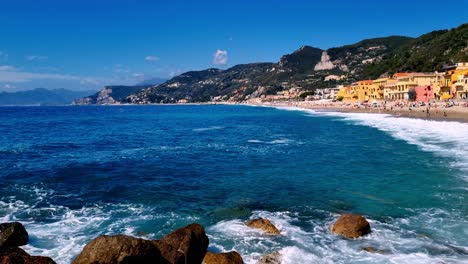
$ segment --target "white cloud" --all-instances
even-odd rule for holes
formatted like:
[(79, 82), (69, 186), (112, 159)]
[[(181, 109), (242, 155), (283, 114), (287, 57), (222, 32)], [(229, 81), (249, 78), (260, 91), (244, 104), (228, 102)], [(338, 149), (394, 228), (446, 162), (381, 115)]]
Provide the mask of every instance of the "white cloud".
[(72, 81), (76, 81), (89, 83), (106, 82), (111, 80), (107, 78), (93, 77), (85, 77), (72, 75), (68, 74), (48, 73), (41, 73), (21, 71), (16, 68), (12, 66), (6, 65), (0, 65), (0, 82), (7, 83), (24, 83), (33, 81), (38, 80), (49, 80)]
[(146, 56), (145, 59), (147, 61), (155, 61), (159, 60), (159, 57), (151, 55), (150, 56)]
[(0, 71), (14, 71), (17, 69), (13, 66), (7, 65), (0, 65)]
[(8, 54), (3, 51), (0, 51), (0, 62), (7, 62), (8, 60)]
[(6, 84), (2, 87), (6, 90), (12, 90), (16, 88), (16, 86), (10, 84)]
[(115, 65), (114, 64), (113, 71), (116, 73), (130, 73), (131, 71), (131, 69), (123, 65), (119, 64)]
[(31, 71), (9, 65), (4, 65), (0, 63), (0, 91), (9, 91), (21, 89), (40, 87), (46, 87), (50, 88), (55, 87), (70, 87), (83, 89), (98, 88), (107, 85), (133, 85), (136, 83), (140, 82), (148, 77), (144, 72), (134, 72), (129, 68), (124, 65), (115, 65), (109, 70), (112, 70), (113, 74), (112, 76), (86, 76), (62, 73), (61, 72), (53, 71), (56, 69), (38, 68), (34, 71)]
[(80, 78), (76, 76), (59, 74), (41, 73), (22, 72), (12, 71), (1, 71), (0, 69), (0, 82), (10, 82), (15, 83), (28, 82), (34, 80), (44, 79), (57, 80), (79, 80)]
[(228, 62), (228, 52), (225, 50), (219, 50), (219, 49), (214, 53), (213, 58), (213, 64), (218, 65), (226, 65)]
[(26, 55), (25, 58), (26, 60), (31, 61), (43, 61), (48, 59), (48, 57), (47, 56), (37, 55)]

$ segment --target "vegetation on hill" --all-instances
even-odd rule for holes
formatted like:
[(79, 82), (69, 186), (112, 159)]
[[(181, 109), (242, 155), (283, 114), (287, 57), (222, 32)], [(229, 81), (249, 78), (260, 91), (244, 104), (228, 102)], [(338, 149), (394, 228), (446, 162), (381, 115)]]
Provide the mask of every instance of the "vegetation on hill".
[[(188, 72), (175, 77), (162, 84), (140, 89), (132, 94), (113, 92), (112, 99), (118, 102), (132, 103), (136, 104), (190, 102), (223, 101), (240, 101), (275, 94), (279, 92), (292, 89), (301, 91), (301, 94), (309, 94), (318, 88), (334, 87), (339, 84), (349, 83), (364, 79), (375, 79), (382, 75), (402, 71), (416, 71), (420, 72), (442, 70), (444, 65), (451, 64), (461, 61), (468, 61), (468, 23), (453, 29), (436, 31), (414, 38), (395, 36), (367, 39), (354, 44), (324, 50), (308, 46), (304, 46), (290, 54), (282, 56), (278, 63), (258, 63), (239, 65), (225, 70), (215, 69)], [(112, 103), (111, 99), (100, 102)]]
[(430, 32), (412, 40), (399, 47), (384, 57), (381, 61), (367, 65), (364, 69), (364, 76), (370, 78), (375, 78), (384, 73), (389, 73), (413, 71), (425, 72), (438, 71), (443, 71), (443, 67), (449, 64), (453, 64), (457, 62), (468, 62), (468, 23), (453, 29), (447, 30), (441, 30)]
[(74, 100), (72, 104), (77, 105), (101, 104), (109, 104), (120, 103), (125, 102), (127, 97), (132, 94), (136, 93), (141, 90), (145, 88), (150, 87), (148, 85), (144, 86), (137, 85), (139, 86), (106, 86), (101, 90), (89, 96), (84, 97), (76, 100)]

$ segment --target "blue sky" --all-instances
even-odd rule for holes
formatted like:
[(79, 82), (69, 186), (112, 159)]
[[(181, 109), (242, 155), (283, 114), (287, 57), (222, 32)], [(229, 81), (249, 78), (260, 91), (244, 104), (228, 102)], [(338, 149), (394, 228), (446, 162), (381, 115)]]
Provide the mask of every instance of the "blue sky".
[(132, 84), (151, 77), (169, 78), (188, 70), (199, 70), (212, 67), (225, 68), (241, 63), (262, 62), (277, 62), (282, 55), (292, 52), (304, 44), (324, 49), (354, 43), (362, 39), (392, 35), (402, 35), (415, 37), (433, 30), (451, 28), (467, 22), (468, 1), (459, 1), (448, 8), (446, 3), (438, 1), (347, 1), (329, 0), (325, 1), (273, 0), (191, 1), (173, 0), (149, 1), (89, 0), (31, 0), (27, 0), (2, 1), (0, 11), (0, 91), (13, 91), (38, 87), (78, 89), (98, 89), (104, 85), (119, 84)]

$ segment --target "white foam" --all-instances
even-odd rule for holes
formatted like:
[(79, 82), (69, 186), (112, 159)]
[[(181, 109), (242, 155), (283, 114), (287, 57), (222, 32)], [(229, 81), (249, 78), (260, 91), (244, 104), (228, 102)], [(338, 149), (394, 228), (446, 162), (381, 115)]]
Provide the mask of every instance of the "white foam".
[(201, 132), (215, 130), (219, 130), (225, 128), (221, 126), (212, 126), (208, 127), (198, 128), (192, 129), (192, 131), (197, 132)]
[(293, 264), (302, 263), (321, 264), (334, 263), (332, 260), (328, 259), (323, 259), (317, 256), (299, 248), (295, 246), (290, 246), (282, 249), (279, 252), (281, 256), (281, 263), (284, 264)]
[[(35, 187), (31, 189), (19, 186), (14, 186), (11, 188), (17, 188), (16, 192), (29, 196), (27, 201), (19, 200), (15, 196), (1, 197), (0, 202), (0, 222), (18, 221), (24, 224), (29, 234), (30, 239), (28, 244), (23, 247), (28, 254), (51, 257), (58, 263), (71, 263), (73, 258), (78, 255), (86, 243), (101, 234), (124, 234), (152, 239), (165, 235), (167, 232), (160, 228), (155, 228), (153, 233), (145, 233), (137, 232), (137, 228), (148, 223), (159, 223), (154, 226), (164, 226), (172, 230), (180, 225), (177, 221), (188, 222), (194, 222), (198, 220), (191, 217), (183, 217), (170, 212), (161, 212), (156, 208), (135, 204), (108, 204), (104, 203), (91, 205), (77, 209), (72, 209), (47, 203), (47, 197), (53, 196), (54, 191), (40, 187)], [(42, 221), (37, 218), (47, 219)]]
[(261, 144), (281, 145), (285, 145), (294, 143), (301, 144), (303, 143), (293, 140), (285, 138), (278, 138), (280, 139), (275, 139), (270, 141), (266, 141), (254, 139), (251, 139), (247, 141), (248, 143)]
[[(463, 254), (454, 254), (453, 247), (463, 251), (465, 247), (447, 245), (439, 240), (434, 240), (411, 231), (411, 226), (406, 226), (398, 218), (386, 224), (369, 218), (373, 230), (370, 235), (354, 240), (343, 239), (330, 233), (328, 226), (339, 216), (321, 211), (327, 217), (319, 221), (315, 218), (305, 219), (300, 217), (297, 213), (256, 211), (252, 214), (251, 218), (263, 217), (269, 219), (281, 231), (281, 236), (268, 236), (257, 230), (249, 228), (239, 219), (222, 221), (207, 229), (212, 247), (222, 251), (236, 250), (241, 254), (245, 262), (249, 264), (257, 263), (266, 253), (279, 252), (282, 257), (282, 263), (438, 263), (464, 263)], [(414, 217), (405, 220), (413, 226), (418, 224), (429, 225), (426, 214), (432, 214), (436, 212), (422, 212)], [(386, 251), (386, 254), (371, 253), (360, 249), (363, 247), (373, 247)], [(304, 225), (304, 221), (309, 222), (311, 225)], [(296, 226), (300, 221), (303, 227)], [(440, 252), (435, 254), (431, 250)]]
[(265, 142), (261, 140), (257, 140), (253, 139), (252, 140), (248, 140), (249, 143), (263, 143)]
[(305, 109), (303, 111), (314, 115), (329, 116), (335, 116), (341, 118), (341, 120), (348, 121), (353, 124), (373, 127), (387, 133), (393, 137), (404, 141), (410, 144), (417, 145), (421, 150), (433, 153), (441, 157), (448, 158), (450, 165), (454, 168), (464, 171), (464, 179), (468, 181), (468, 175), (465, 173), (468, 172), (468, 145), (466, 142), (468, 135), (468, 123), (463, 123), (450, 121), (439, 121), (411, 118), (397, 117), (386, 114), (362, 113), (321, 112), (317, 112)]

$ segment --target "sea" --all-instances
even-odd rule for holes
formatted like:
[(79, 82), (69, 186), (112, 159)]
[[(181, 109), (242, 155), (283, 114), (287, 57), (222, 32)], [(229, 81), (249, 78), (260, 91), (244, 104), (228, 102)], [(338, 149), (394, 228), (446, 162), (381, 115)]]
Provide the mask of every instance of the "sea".
[[(58, 263), (71, 263), (89, 241), (101, 234), (124, 234), (147, 239), (158, 239), (177, 228), (196, 222), (204, 226), (210, 242), (209, 251), (220, 252), (234, 250), (240, 253), (246, 263), (256, 263), (265, 253), (280, 252), (284, 263), (468, 263), (468, 124), (405, 118), (381, 114), (321, 112), (301, 109), (222, 105), (161, 105), (157, 106), (73, 106), (51, 107), (0, 107), (0, 222), (18, 221), (24, 224), (30, 235), (29, 244), (23, 247), (29, 254), (50, 256)], [(370, 221), (372, 234), (356, 239), (347, 239), (331, 234), (330, 225), (343, 213), (362, 214)], [(245, 221), (260, 217), (270, 219), (281, 232), (281, 236), (269, 236), (245, 226)], [(364, 246), (381, 250), (383, 254), (363, 251)]]

